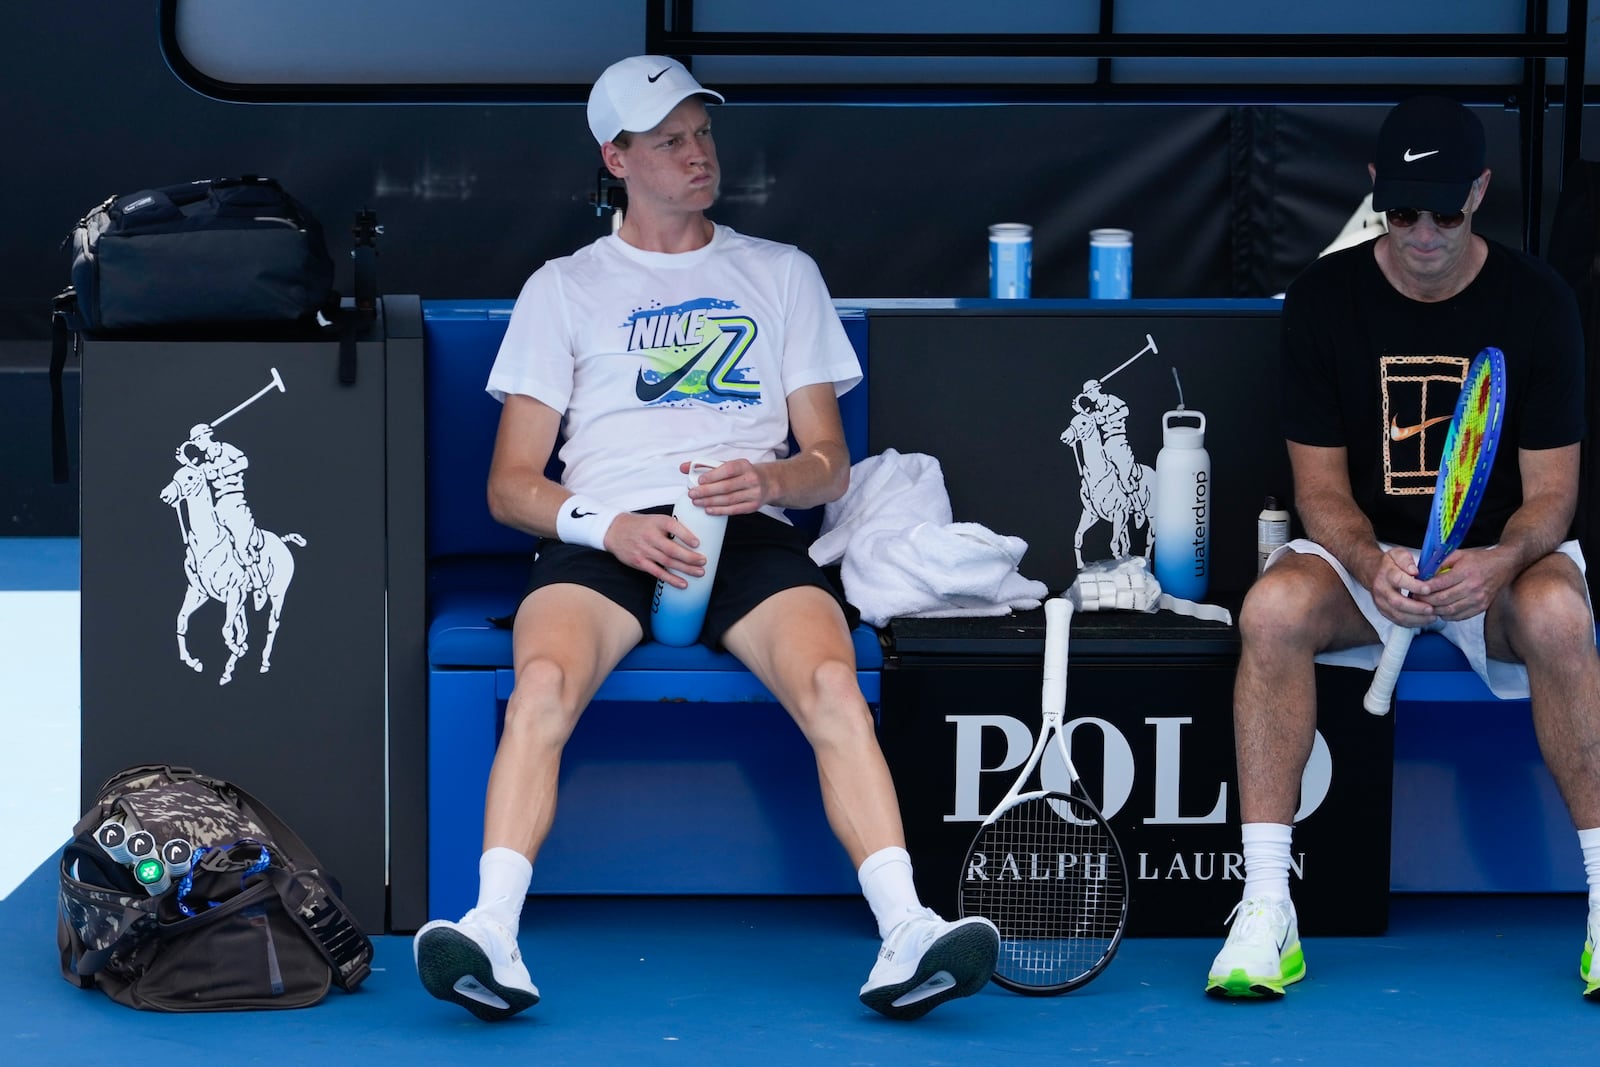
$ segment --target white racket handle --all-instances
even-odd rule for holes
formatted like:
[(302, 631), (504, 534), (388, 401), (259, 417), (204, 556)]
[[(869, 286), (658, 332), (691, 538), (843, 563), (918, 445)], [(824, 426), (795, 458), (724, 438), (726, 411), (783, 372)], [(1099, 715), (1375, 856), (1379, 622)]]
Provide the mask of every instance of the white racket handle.
[(1067, 679), (1068, 639), (1073, 606), (1069, 599), (1059, 597), (1048, 600), (1044, 605), (1046, 626), (1043, 673), (1043, 707), (1045, 712), (1059, 715), (1065, 706)]
[(1402, 668), (1413, 639), (1417, 631), (1411, 628), (1398, 626), (1392, 630), (1363, 701), (1364, 709), (1375, 715), (1384, 715), (1390, 710), (1391, 700)]

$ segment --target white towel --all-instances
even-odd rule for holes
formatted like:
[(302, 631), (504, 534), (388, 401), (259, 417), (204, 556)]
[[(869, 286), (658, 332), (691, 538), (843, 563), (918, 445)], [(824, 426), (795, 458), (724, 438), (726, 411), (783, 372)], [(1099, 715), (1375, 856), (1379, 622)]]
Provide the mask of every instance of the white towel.
[(813, 559), (822, 566), (843, 560), (848, 546), (871, 532), (886, 531), (902, 535), (921, 522), (948, 523), (952, 520), (951, 506), (938, 460), (925, 454), (900, 454), (891, 447), (852, 466), (848, 491), (838, 500), (826, 504), (821, 532), (809, 550)]
[(924, 454), (902, 454), (889, 449), (854, 466), (848, 493), (825, 508), (821, 534), (811, 547), (812, 558), (821, 564), (840, 562), (845, 595), (870, 625), (881, 626), (896, 617), (1001, 616), (1038, 607), (1047, 593), (1045, 583), (1024, 579), (1016, 569), (1028, 546), (1021, 538), (999, 535), (976, 523), (952, 523), (951, 507), (937, 460)]

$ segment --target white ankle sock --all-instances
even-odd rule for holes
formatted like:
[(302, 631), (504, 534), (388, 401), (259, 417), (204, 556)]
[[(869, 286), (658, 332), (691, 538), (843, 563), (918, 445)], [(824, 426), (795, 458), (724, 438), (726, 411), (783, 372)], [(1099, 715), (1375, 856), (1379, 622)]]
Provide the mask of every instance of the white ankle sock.
[(1288, 874), (1291, 854), (1292, 826), (1272, 823), (1246, 823), (1241, 828), (1246, 878), (1243, 894), (1244, 899), (1261, 898), (1277, 900), (1289, 900)]
[(521, 909), (531, 883), (532, 863), (517, 850), (496, 846), (483, 853), (479, 864), (480, 884), (477, 909), (516, 932), (519, 926)]
[(1600, 907), (1600, 827), (1578, 830), (1578, 839), (1583, 857), (1588, 888), (1589, 903), (1591, 908)]
[(906, 918), (922, 916), (925, 912), (915, 889), (909, 855), (903, 847), (886, 847), (872, 854), (863, 862), (858, 872), (859, 881), (865, 898), (877, 921), (880, 937), (886, 938), (891, 930)]

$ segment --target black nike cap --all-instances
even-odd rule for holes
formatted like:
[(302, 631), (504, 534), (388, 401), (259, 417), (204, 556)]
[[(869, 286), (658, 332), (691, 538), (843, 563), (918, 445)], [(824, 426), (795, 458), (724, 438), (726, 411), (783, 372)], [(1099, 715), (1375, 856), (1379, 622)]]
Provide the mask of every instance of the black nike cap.
[(1444, 96), (1417, 96), (1396, 104), (1384, 121), (1377, 139), (1373, 196), (1373, 209), (1411, 208), (1437, 212), (1458, 212), (1465, 204), (1472, 182), (1483, 172), (1485, 159), (1485, 134), (1480, 120), (1461, 103)]

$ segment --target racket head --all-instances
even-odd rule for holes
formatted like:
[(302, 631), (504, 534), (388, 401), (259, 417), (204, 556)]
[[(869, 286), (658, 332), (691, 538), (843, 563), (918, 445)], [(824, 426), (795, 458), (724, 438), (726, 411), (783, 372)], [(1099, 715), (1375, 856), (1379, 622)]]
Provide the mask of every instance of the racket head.
[(1482, 500), (1497, 451), (1504, 418), (1506, 372), (1503, 353), (1497, 348), (1487, 346), (1476, 356), (1468, 368), (1444, 444), (1424, 541), (1418, 558), (1419, 578), (1432, 578), (1445, 558), (1457, 549), (1464, 540)]
[(1000, 935), (1000, 951), (993, 980), (1003, 988), (1029, 995), (1057, 995), (1085, 985), (1107, 968), (1121, 943), (1128, 917), (1129, 877), (1120, 845), (1096, 807), (1081, 795), (1041, 791), (1022, 795), (990, 817), (975, 835), (962, 867), (958, 889), (958, 910), (960, 917), (982, 916), (995, 923)]

